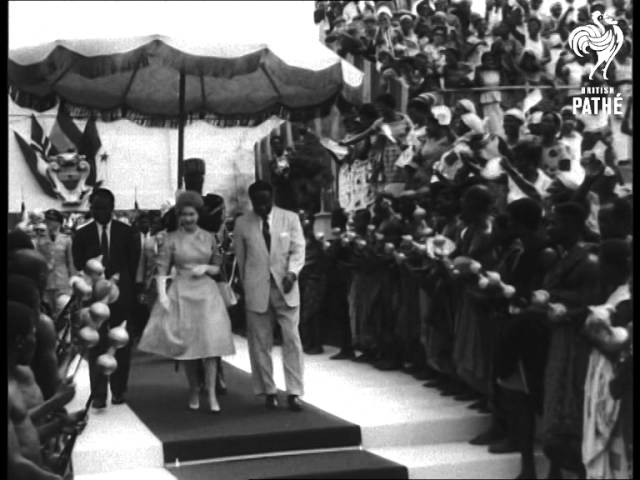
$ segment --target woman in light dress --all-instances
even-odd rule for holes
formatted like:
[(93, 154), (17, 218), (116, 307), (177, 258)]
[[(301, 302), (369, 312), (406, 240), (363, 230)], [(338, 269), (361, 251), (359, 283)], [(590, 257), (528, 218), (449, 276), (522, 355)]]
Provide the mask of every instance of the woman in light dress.
[[(220, 411), (215, 389), (217, 366), (216, 357), (235, 354), (230, 321), (224, 301), (213, 277), (220, 273), (221, 258), (214, 235), (198, 227), (199, 210), (204, 206), (200, 195), (188, 190), (178, 196), (175, 207), (179, 228), (175, 231), (167, 233), (159, 254), (157, 283), (158, 297), (138, 346), (140, 350), (181, 361), (185, 370), (189, 388), (189, 409), (198, 410), (200, 406), (200, 387), (197, 371), (198, 361), (203, 360), (205, 371), (205, 382), (210, 411), (216, 413)], [(168, 275), (173, 266), (176, 273), (168, 289), (166, 287)]]

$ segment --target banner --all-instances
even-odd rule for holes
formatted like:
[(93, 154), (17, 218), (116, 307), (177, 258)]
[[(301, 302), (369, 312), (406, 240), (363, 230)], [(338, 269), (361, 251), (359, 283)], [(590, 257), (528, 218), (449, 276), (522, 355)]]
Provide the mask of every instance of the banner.
[(369, 163), (366, 161), (360, 161), (356, 160), (352, 165), (342, 165), (339, 170), (338, 175), (338, 194), (340, 206), (348, 213), (352, 212), (358, 209), (365, 208), (373, 202), (374, 194), (370, 184), (367, 182)]
[[(84, 137), (81, 148), (95, 158), (96, 181), (103, 181), (103, 186), (113, 191), (116, 199), (116, 209), (133, 209), (136, 198), (141, 209), (158, 209), (163, 202), (174, 201), (177, 188), (177, 157), (178, 129), (141, 126), (127, 120), (88, 123), (84, 120), (72, 120)], [(228, 212), (246, 209), (249, 204), (247, 188), (255, 179), (254, 143), (280, 124), (283, 120), (272, 117), (258, 126), (220, 128), (204, 122), (195, 122), (185, 127), (184, 158), (197, 157), (205, 160), (206, 169), (203, 193), (216, 193), (224, 197)], [(9, 106), (9, 182), (9, 212), (19, 212), (21, 205), (21, 185), (27, 210), (55, 208), (65, 210), (60, 201), (45, 193), (28, 165), (14, 132), (26, 139), (32, 138), (32, 111), (20, 108), (8, 98)], [(69, 138), (69, 128), (60, 124), (57, 107), (34, 115), (45, 134), (49, 134), (58, 120), (55, 132), (61, 131)], [(86, 202), (78, 210), (88, 210)]]

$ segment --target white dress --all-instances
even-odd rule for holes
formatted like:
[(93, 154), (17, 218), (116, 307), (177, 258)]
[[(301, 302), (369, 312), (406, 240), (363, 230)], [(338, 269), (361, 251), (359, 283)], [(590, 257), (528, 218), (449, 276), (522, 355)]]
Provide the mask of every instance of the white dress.
[(191, 276), (191, 269), (196, 265), (220, 263), (215, 237), (210, 233), (198, 228), (195, 232), (190, 233), (181, 229), (168, 234), (160, 252), (158, 263), (158, 273), (167, 274), (172, 266), (175, 267), (176, 274), (168, 290), (170, 307), (168, 311), (156, 301), (138, 347), (142, 351), (180, 360), (188, 360), (230, 355), (235, 353), (230, 319), (216, 282), (210, 276), (195, 277)]

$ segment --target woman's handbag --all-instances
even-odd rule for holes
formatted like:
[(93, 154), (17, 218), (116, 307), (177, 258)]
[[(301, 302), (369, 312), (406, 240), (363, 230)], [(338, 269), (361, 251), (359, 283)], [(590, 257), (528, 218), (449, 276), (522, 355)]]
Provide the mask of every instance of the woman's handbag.
[(236, 259), (234, 259), (232, 267), (232, 271), (230, 277), (228, 281), (221, 281), (217, 282), (218, 288), (226, 307), (229, 308), (235, 306), (238, 302), (237, 297), (231, 286), (233, 282), (236, 269)]

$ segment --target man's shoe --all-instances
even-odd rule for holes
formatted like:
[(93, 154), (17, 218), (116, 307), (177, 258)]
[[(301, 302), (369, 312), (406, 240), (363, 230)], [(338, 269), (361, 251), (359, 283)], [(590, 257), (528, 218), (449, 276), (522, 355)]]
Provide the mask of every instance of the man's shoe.
[(317, 347), (312, 347), (304, 350), (304, 353), (310, 355), (316, 355), (324, 353), (324, 350), (322, 346), (315, 346)]
[(496, 428), (492, 427), (490, 429), (478, 435), (470, 440), (468, 444), (475, 445), (489, 445), (505, 438), (505, 433)]
[(303, 410), (301, 403), (297, 395), (289, 395), (287, 401), (289, 410), (297, 412), (299, 412)]
[(354, 358), (354, 361), (358, 363), (364, 363), (373, 362), (375, 359), (374, 355), (370, 353), (366, 352)]
[(468, 391), (457, 395), (454, 395), (454, 400), (467, 402), (465, 401), (478, 400), (481, 396), (477, 393), (472, 391)]
[(445, 377), (443, 376), (439, 376), (435, 378), (424, 383), (423, 386), (427, 388), (441, 388), (445, 385), (447, 381)]
[(379, 361), (374, 363), (374, 368), (379, 369), (377, 370), (386, 371), (399, 370), (403, 367), (402, 366), (399, 362), (395, 362), (391, 360), (381, 360)]
[(266, 397), (265, 401), (265, 405), (267, 409), (276, 409), (278, 406), (277, 394), (267, 394)]
[(412, 374), (412, 376), (416, 379), (421, 381), (432, 380), (436, 379), (438, 375), (437, 372), (432, 371), (432, 370), (423, 369), (419, 371)]
[(353, 351), (341, 351), (329, 357), (332, 360), (340, 360), (353, 359), (354, 355)]
[(112, 398), (111, 403), (114, 405), (118, 405), (123, 404), (127, 401), (126, 400), (124, 395), (113, 395)]
[(490, 444), (488, 450), (491, 453), (497, 454), (510, 453), (518, 452), (519, 451), (514, 441), (507, 437), (502, 440)]
[(106, 407), (106, 400), (104, 399), (94, 399), (92, 402), (92, 407), (96, 409), (102, 409)]

